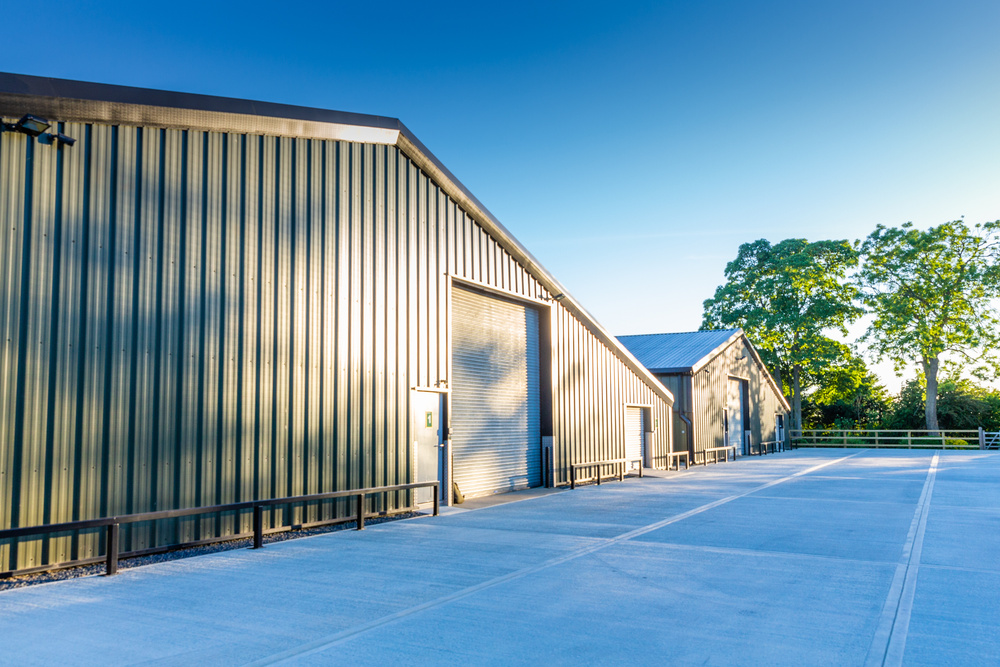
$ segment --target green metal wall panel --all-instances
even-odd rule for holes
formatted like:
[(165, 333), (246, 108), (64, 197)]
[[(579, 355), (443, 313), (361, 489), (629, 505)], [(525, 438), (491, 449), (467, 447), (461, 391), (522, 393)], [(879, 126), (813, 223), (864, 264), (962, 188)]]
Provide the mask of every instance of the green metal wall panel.
[[(59, 128), (77, 139), (76, 146), (58, 149), (10, 132), (0, 136), (0, 528), (411, 481), (409, 388), (448, 382), (451, 280), (477, 282), (549, 307), (555, 483), (567, 483), (569, 463), (623, 455), (625, 404), (652, 405), (655, 452), (669, 451), (669, 406), (478, 223), (396, 146), (222, 132), (74, 123)], [(248, 532), (249, 515), (193, 518), (123, 527), (123, 551)], [(104, 544), (96, 532), (0, 544), (0, 569), (21, 569), (101, 555)], [(279, 526), (345, 516), (351, 510), (343, 500), (308, 508), (274, 508), (267, 525)], [(410, 495), (400, 492), (374, 509), (407, 508)]]
[(670, 451), (670, 407), (582, 324), (572, 313), (556, 305), (553, 319), (553, 389), (554, 475), (556, 484), (569, 484), (570, 464), (592, 461), (623, 458), (625, 454), (625, 415), (627, 405), (649, 406), (651, 410), (653, 434), (651, 443), (654, 461), (665, 466), (664, 456)]
[(695, 451), (702, 451), (707, 448), (723, 446), (725, 438), (724, 414), (726, 409), (727, 383), (730, 376), (748, 380), (748, 394), (750, 421), (748, 425), (754, 446), (761, 442), (774, 440), (775, 434), (775, 414), (788, 414), (767, 378), (767, 370), (757, 365), (750, 351), (740, 338), (732, 344), (695, 374), (693, 378), (693, 397), (695, 428)]

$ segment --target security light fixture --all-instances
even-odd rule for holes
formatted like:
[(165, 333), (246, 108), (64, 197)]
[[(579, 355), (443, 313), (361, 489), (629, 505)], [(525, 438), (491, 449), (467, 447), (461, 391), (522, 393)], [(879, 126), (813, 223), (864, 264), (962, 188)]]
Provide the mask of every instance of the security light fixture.
[(47, 120), (30, 114), (25, 114), (22, 118), (12, 125), (8, 125), (8, 129), (25, 134), (32, 137), (37, 137), (45, 132), (51, 125)]
[(31, 114), (26, 114), (14, 123), (0, 123), (0, 132), (7, 131), (20, 133), (38, 139), (40, 143), (54, 145), (58, 148), (64, 146), (73, 146), (77, 139), (59, 132), (45, 132), (53, 125), (48, 120)]

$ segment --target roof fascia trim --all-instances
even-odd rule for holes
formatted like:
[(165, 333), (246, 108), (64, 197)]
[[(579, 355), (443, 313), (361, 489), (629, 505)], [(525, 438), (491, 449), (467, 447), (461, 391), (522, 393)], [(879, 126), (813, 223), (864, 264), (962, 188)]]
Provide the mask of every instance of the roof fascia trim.
[(325, 112), (297, 106), (260, 103), (201, 95), (155, 91), (127, 87), (84, 83), (0, 73), (0, 115), (15, 118), (27, 113), (66, 122), (98, 123), (184, 130), (231, 132), (395, 145), (404, 126), (396, 119), (339, 112)]
[(653, 368), (649, 369), (653, 374), (676, 375), (693, 375), (693, 372), (690, 367), (670, 367), (666, 368)]

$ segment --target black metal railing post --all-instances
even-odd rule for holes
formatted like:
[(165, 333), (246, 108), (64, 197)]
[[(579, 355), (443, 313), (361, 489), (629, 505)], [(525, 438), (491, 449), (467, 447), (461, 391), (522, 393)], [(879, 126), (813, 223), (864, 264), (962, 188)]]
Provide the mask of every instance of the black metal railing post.
[(107, 526), (106, 541), (106, 576), (111, 576), (116, 574), (118, 569), (119, 549), (119, 535), (120, 527), (118, 523), (112, 523)]
[(357, 530), (364, 530), (364, 501), (365, 497), (363, 493), (359, 493), (357, 496)]
[(433, 516), (439, 516), (440, 498), (440, 488), (439, 484), (435, 483), (433, 487), (434, 498), (433, 499)]
[(255, 504), (253, 507), (253, 549), (260, 549), (263, 545), (263, 511), (261, 506)]

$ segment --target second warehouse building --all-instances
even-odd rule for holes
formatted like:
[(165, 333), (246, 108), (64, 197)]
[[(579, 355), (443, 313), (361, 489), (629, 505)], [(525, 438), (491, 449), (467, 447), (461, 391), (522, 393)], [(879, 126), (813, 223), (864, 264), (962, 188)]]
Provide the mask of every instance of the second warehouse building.
[(741, 329), (619, 336), (620, 340), (675, 396), (672, 446), (676, 452), (687, 450), (692, 461), (706, 461), (706, 450), (722, 447), (734, 447), (736, 455), (746, 455), (767, 447), (782, 447), (786, 440), (790, 408), (778, 385), (753, 345)]

